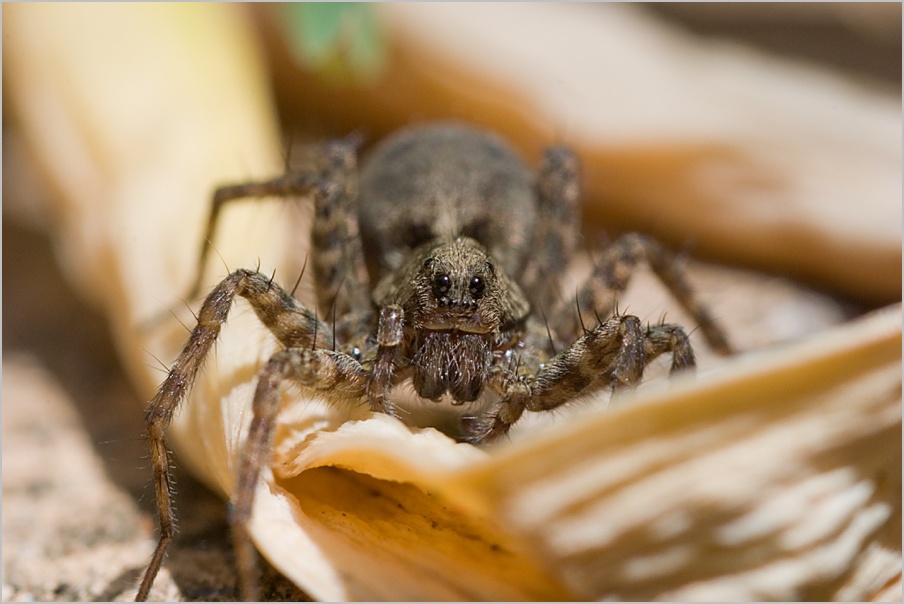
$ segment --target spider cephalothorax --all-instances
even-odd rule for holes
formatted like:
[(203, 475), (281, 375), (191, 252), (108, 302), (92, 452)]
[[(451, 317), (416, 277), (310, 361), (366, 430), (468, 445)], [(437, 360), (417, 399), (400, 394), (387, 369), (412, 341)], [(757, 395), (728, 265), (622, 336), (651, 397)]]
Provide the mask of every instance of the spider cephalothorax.
[(268, 463), (282, 384), (288, 381), (336, 405), (363, 404), (378, 412), (395, 414), (394, 389), (407, 381), (426, 403), (463, 407), (458, 438), (479, 445), (505, 435), (525, 411), (547, 411), (594, 391), (634, 386), (641, 378), (645, 366), (661, 353), (671, 353), (673, 371), (694, 367), (694, 355), (683, 328), (665, 323), (645, 325), (636, 317), (614, 313), (614, 302), (638, 262), (646, 261), (696, 321), (713, 349), (726, 353), (728, 345), (704, 307), (697, 303), (670, 255), (652, 239), (636, 234), (625, 235), (599, 254), (593, 273), (576, 295), (578, 310), (599, 318), (599, 325), (587, 330), (573, 311), (573, 298), (560, 292), (560, 279), (575, 252), (579, 232), (577, 159), (567, 148), (549, 148), (535, 175), (498, 136), (457, 124), (440, 124), (403, 130), (374, 148), (358, 173), (355, 145), (345, 140), (324, 146), (318, 165), (270, 180), (221, 188), (216, 193), (201, 258), (203, 264), (221, 205), (243, 197), (313, 195), (315, 211), (311, 239), (318, 306), (335, 317), (329, 326), (268, 276), (245, 268), (232, 272), (207, 296), (198, 313), (198, 324), (148, 409), (147, 418), (161, 528), (160, 542), (137, 595), (144, 599), (161, 564), (173, 527), (165, 432), (174, 411), (183, 400), (226, 319), (235, 295), (245, 298), (283, 347), (262, 367), (252, 404), (253, 419), (240, 460), (230, 516), (243, 596), (256, 601), (255, 557), (246, 529), (261, 468)]
[(448, 392), (454, 405), (477, 400), (492, 370), (494, 352), (512, 344), (523, 328), (530, 307), (518, 286), (497, 269), (485, 248), (475, 240), (465, 236), (450, 240), (434, 239), (414, 249), (396, 274), (386, 277), (373, 292), (377, 306), (398, 305), (406, 318), (399, 355), (412, 361), (399, 369), (411, 374), (413, 386), (418, 396), (437, 401)]

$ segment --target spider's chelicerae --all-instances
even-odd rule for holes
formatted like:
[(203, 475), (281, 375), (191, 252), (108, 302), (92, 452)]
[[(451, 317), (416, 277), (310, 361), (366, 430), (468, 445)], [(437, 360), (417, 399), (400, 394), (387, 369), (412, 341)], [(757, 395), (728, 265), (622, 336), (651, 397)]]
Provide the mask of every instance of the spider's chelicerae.
[(149, 407), (147, 419), (160, 521), (160, 539), (137, 596), (145, 600), (173, 532), (170, 478), (165, 433), (172, 416), (196, 378), (236, 296), (244, 297), (283, 347), (261, 369), (252, 403), (253, 418), (240, 461), (230, 514), (242, 596), (257, 601), (256, 557), (246, 529), (261, 468), (268, 463), (282, 384), (288, 381), (336, 405), (360, 404), (380, 413), (394, 414), (393, 389), (407, 380), (421, 399), (462, 407), (461, 439), (478, 445), (499, 439), (526, 411), (547, 411), (593, 391), (635, 386), (651, 359), (670, 352), (672, 372), (694, 367), (694, 355), (685, 330), (676, 324), (644, 324), (635, 316), (613, 313), (616, 296), (624, 290), (637, 262), (646, 261), (698, 324), (711, 347), (728, 353), (729, 345), (707, 311), (696, 300), (671, 255), (650, 238), (634, 234), (623, 236), (600, 253), (591, 276), (577, 293), (577, 308), (600, 322), (590, 330), (577, 320), (573, 297), (560, 293), (560, 280), (574, 254), (579, 236), (578, 161), (567, 148), (548, 148), (535, 175), (498, 136), (457, 124), (440, 124), (403, 130), (376, 146), (358, 171), (354, 142), (340, 141), (324, 146), (316, 168), (290, 172), (272, 180), (217, 189), (202, 253), (202, 266), (220, 209), (229, 201), (248, 197), (313, 195), (312, 257), (318, 305), (333, 318), (325, 322), (267, 275), (251, 270), (236, 270), (219, 283), (203, 302), (195, 329)]

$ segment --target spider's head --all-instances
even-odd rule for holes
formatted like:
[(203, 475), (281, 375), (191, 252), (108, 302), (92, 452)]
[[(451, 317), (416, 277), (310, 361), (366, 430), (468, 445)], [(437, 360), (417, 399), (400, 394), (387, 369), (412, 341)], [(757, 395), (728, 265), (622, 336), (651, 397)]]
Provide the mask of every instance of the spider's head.
[(459, 237), (449, 242), (438, 243), (424, 251), (415, 280), (416, 312), (416, 322), (424, 328), (431, 330), (455, 330), (468, 333), (483, 334), (495, 333), (504, 325), (515, 321), (521, 317), (513, 315), (526, 314), (526, 302), (523, 310), (518, 310), (523, 297), (517, 286), (498, 271), (492, 259), (484, 247), (475, 240), (467, 237)]

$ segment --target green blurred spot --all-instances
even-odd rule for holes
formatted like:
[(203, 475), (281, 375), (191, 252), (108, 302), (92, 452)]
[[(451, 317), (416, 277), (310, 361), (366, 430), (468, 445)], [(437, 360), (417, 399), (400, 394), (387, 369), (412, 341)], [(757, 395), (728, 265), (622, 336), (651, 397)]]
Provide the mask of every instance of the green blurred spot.
[(278, 5), (279, 15), (296, 59), (307, 69), (314, 71), (326, 79), (338, 83), (366, 83), (379, 77), (385, 67), (386, 55), (383, 33), (379, 24), (374, 4), (350, 2), (346, 3), (291, 3)]

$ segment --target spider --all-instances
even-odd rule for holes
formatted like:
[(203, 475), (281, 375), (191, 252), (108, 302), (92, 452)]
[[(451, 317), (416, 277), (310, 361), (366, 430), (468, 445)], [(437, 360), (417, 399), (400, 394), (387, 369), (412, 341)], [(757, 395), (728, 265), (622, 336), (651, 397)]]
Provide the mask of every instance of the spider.
[(255, 270), (237, 269), (220, 282), (204, 300), (189, 339), (148, 408), (146, 418), (159, 514), (159, 541), (136, 597), (146, 599), (174, 531), (166, 430), (215, 341), (236, 296), (243, 297), (282, 346), (261, 368), (252, 402), (253, 418), (241, 455), (229, 514), (242, 597), (257, 601), (257, 557), (248, 533), (255, 484), (268, 461), (283, 382), (291, 382), (335, 405), (364, 404), (374, 411), (397, 416), (393, 389), (406, 381), (421, 399), (462, 408), (460, 440), (480, 445), (500, 439), (526, 411), (548, 411), (596, 390), (630, 388), (639, 382), (646, 364), (663, 353), (671, 353), (671, 372), (694, 368), (694, 353), (684, 328), (670, 323), (644, 324), (636, 317), (615, 312), (615, 301), (638, 263), (645, 260), (697, 323), (714, 351), (729, 353), (728, 342), (706, 308), (697, 302), (671, 254), (651, 238), (637, 234), (622, 235), (602, 252), (589, 279), (577, 292), (576, 306), (596, 315), (599, 324), (589, 330), (569, 312), (572, 302), (560, 295), (560, 278), (576, 251), (579, 229), (579, 168), (575, 154), (563, 147), (548, 148), (535, 175), (499, 136), (457, 123), (442, 123), (402, 129), (375, 147), (358, 172), (356, 142), (349, 138), (324, 145), (313, 168), (291, 171), (271, 180), (222, 187), (215, 192), (199, 263), (203, 267), (221, 207), (232, 200), (268, 196), (313, 196), (312, 258), (318, 305), (334, 317), (330, 325), (269, 277)]

